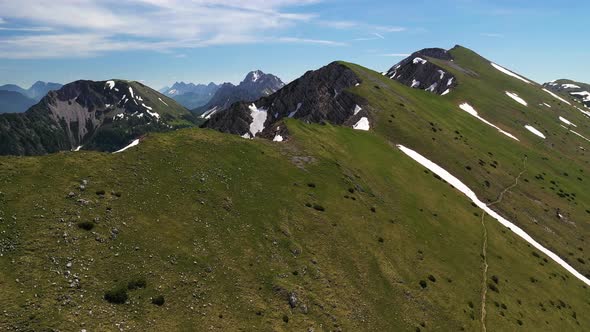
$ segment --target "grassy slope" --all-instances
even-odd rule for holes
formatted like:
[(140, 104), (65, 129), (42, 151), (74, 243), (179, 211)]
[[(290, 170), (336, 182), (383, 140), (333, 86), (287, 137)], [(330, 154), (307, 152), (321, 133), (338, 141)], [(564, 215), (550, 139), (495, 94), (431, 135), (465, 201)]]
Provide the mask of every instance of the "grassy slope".
[[(537, 85), (528, 85), (496, 70), (488, 62), (466, 49), (461, 48), (454, 51), (455, 63), (479, 74), (477, 78), (468, 76), (444, 63), (440, 63), (457, 76), (460, 84), (452, 93), (442, 98), (423, 91), (409, 88), (366, 69), (351, 65), (367, 82), (353, 90), (366, 98), (375, 109), (376, 130), (394, 143), (401, 143), (418, 151), (454, 174), (475, 190), (479, 197), (490, 202), (495, 201), (499, 192), (510, 184), (523, 167), (523, 159), (527, 157), (526, 173), (520, 185), (496, 208), (585, 274), (590, 276), (590, 255), (590, 245), (585, 240), (590, 234), (590, 224), (586, 223), (590, 216), (590, 193), (586, 189), (590, 180), (590, 159), (588, 142), (562, 128), (557, 117), (562, 116), (578, 125), (574, 130), (590, 138), (590, 121), (579, 111), (554, 99)], [(518, 137), (520, 142), (514, 141), (459, 109), (458, 105), (466, 101), (476, 108), (481, 116)], [(516, 92), (529, 103), (527, 108), (505, 96), (504, 91)], [(543, 140), (524, 129), (524, 124), (530, 124), (545, 133), (547, 140)], [(545, 101), (554, 107), (537, 106)], [(560, 190), (571, 196), (559, 197)], [(566, 218), (557, 218), (557, 210)]]
[[(291, 120), (288, 125), (295, 139), (287, 144), (245, 140), (205, 130), (189, 129), (163, 134), (151, 134), (137, 147), (117, 156), (90, 152), (58, 154), (40, 158), (2, 158), (0, 169), (3, 254), (0, 258), (0, 301), (7, 304), (0, 326), (39, 329), (43, 327), (69, 330), (85, 327), (94, 331), (111, 330), (120, 322), (128, 329), (189, 329), (199, 327), (254, 330), (319, 329), (412, 330), (424, 323), (427, 330), (478, 329), (481, 274), (481, 230), (479, 212), (460, 194), (421, 169), (377, 135), (338, 127), (305, 125)], [(507, 305), (503, 316), (491, 308), (487, 326), (516, 328), (519, 318), (526, 328), (553, 329), (558, 325), (574, 329), (588, 329), (588, 290), (571, 277), (555, 278), (550, 274), (565, 275), (561, 268), (550, 262), (540, 265), (527, 245), (489, 221), (491, 271), (500, 277), (500, 293), (490, 294), (490, 299)], [(138, 276), (146, 277), (148, 288), (130, 292), (130, 305), (111, 305), (102, 300), (103, 292)], [(301, 305), (291, 310), (287, 298), (291, 291), (308, 307), (308, 314), (301, 313)], [(71, 278), (63, 275), (71, 258), (71, 273), (80, 277), (80, 288), (70, 286)], [(150, 304), (149, 297), (163, 293), (167, 302), (162, 308)], [(99, 220), (92, 232), (77, 228), (77, 222)], [(294, 157), (312, 157), (313, 161), (297, 168)], [(307, 202), (324, 206), (324, 213), (305, 206)], [(570, 307), (560, 309), (550, 305), (561, 299)], [(77, 189), (81, 179), (90, 181), (85, 192)], [(76, 203), (79, 198), (91, 200), (87, 206)], [(120, 231), (115, 239), (110, 238), (113, 227)], [(105, 198), (95, 195), (98, 190), (106, 190)], [(532, 275), (541, 281), (533, 284), (528, 280)], [(427, 281), (426, 290), (420, 287), (419, 280)], [(13, 242), (17, 249), (5, 251)], [(71, 190), (77, 197), (65, 198)], [(432, 273), (437, 282), (428, 281)]]
[[(567, 149), (572, 144), (583, 145), (570, 135), (549, 136), (547, 144), (540, 144), (517, 121), (539, 121), (552, 134), (559, 129), (551, 124), (556, 115), (532, 114), (498, 92), (468, 89), (466, 84), (444, 98), (404, 87), (367, 69), (351, 65), (365, 80), (353, 90), (372, 102), (375, 132), (361, 132), (342, 127), (310, 125), (288, 120), (291, 140), (285, 143), (250, 140), (198, 128), (150, 135), (137, 147), (116, 155), (91, 152), (65, 153), (33, 158), (0, 157), (0, 303), (4, 303), (0, 329), (35, 330), (47, 329), (109, 331), (121, 326), (128, 330), (185, 330), (210, 328), (221, 330), (338, 330), (479, 330), (483, 228), (480, 213), (467, 199), (394, 148), (391, 143), (402, 143), (430, 157), (470, 185), (482, 197), (493, 201), (521, 169), (524, 155), (528, 155), (526, 179), (496, 207), (543, 241), (562, 251), (581, 245), (574, 258), (589, 251), (579, 239), (585, 232), (583, 203), (590, 201), (575, 177), (577, 167), (588, 173), (587, 155)], [(487, 217), (489, 282), (497, 275), (497, 291), (487, 292), (487, 330), (589, 330), (590, 292), (583, 284)], [(490, 121), (498, 123), (522, 139), (517, 144), (459, 110), (457, 104), (477, 91), (482, 98), (470, 102)], [(103, 300), (104, 292), (138, 277), (146, 278), (147, 288), (129, 292), (130, 304), (112, 305)], [(560, 187), (578, 194), (574, 203), (563, 200), (533, 176), (545, 171), (545, 183), (566, 170), (572, 175), (559, 177)], [(553, 214), (529, 202), (531, 196), (551, 207), (560, 206), (576, 224), (577, 237), (569, 224), (549, 219)], [(580, 126), (577, 131), (588, 134), (582, 118), (553, 102), (555, 110)], [(516, 84), (512, 87), (532, 105), (535, 98), (551, 98)], [(527, 221), (529, 214), (563, 237), (549, 236)], [(161, 307), (150, 304), (150, 297), (162, 294), (167, 302)], [(95, 222), (92, 232), (76, 227), (80, 221)], [(291, 310), (288, 298), (294, 292), (300, 302)], [(505, 79), (481, 67), (481, 76)], [(457, 54), (457, 62), (467, 66), (468, 55)], [(306, 203), (325, 207), (325, 212), (306, 207)], [(83, 192), (78, 187), (83, 179), (90, 181)], [(489, 189), (481, 180), (490, 179)]]

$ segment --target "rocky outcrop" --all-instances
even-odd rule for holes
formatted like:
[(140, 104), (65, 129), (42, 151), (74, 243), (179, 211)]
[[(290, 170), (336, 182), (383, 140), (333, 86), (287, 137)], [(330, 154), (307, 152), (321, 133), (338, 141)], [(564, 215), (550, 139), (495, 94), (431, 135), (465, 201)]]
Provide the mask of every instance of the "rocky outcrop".
[(560, 79), (552, 82), (544, 83), (543, 87), (553, 92), (558, 93), (566, 94), (567, 95), (584, 106), (590, 109), (590, 84), (583, 83), (565, 79)]
[(237, 86), (230, 83), (225, 83), (221, 85), (215, 94), (205, 106), (193, 110), (194, 114), (203, 115), (203, 118), (207, 117), (211, 112), (217, 112), (225, 110), (234, 103), (239, 102), (250, 102), (258, 99), (262, 97), (268, 96), (285, 86), (281, 79), (271, 74), (266, 74), (259, 70), (248, 73), (244, 80)]
[(388, 71), (382, 74), (401, 83), (410, 87), (425, 90), (434, 93), (442, 95), (449, 93), (457, 84), (456, 78), (450, 73), (446, 71), (441, 67), (433, 63), (430, 59), (436, 59), (446, 61), (452, 61), (453, 59), (450, 53), (446, 50), (438, 48), (427, 48), (414, 53), (394, 66)]
[(282, 124), (282, 120), (286, 118), (295, 118), (308, 123), (318, 123), (329, 122), (335, 124), (353, 126), (363, 117), (368, 119), (369, 115), (365, 108), (367, 103), (358, 96), (346, 90), (361, 83), (360, 79), (353, 71), (343, 64), (335, 62), (315, 71), (310, 71), (270, 96), (262, 98), (254, 102), (240, 102), (232, 104), (228, 109), (211, 115), (209, 119), (203, 126), (225, 132), (239, 135), (247, 138), (262, 137), (277, 140), (286, 139), (287, 135), (286, 129)]
[(119, 81), (112, 80), (99, 82), (93, 81), (77, 81), (66, 85), (56, 91), (51, 91), (37, 104), (24, 113), (0, 115), (0, 154), (25, 155), (36, 155), (81, 148), (103, 151), (114, 151), (126, 145), (135, 138), (147, 132), (168, 130), (173, 127), (168, 123), (190, 117), (190, 113), (171, 99), (137, 82)]

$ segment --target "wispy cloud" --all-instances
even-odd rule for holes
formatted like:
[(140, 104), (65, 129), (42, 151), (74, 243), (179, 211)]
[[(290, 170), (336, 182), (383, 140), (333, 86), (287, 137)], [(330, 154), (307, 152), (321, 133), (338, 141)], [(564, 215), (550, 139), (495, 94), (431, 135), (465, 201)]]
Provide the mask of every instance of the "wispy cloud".
[(51, 31), (54, 29), (47, 27), (0, 27), (0, 31), (12, 31), (19, 32), (17, 31), (24, 32), (46, 32)]
[[(317, 20), (317, 14), (300, 11), (302, 7), (322, 0), (195, 0), (191, 1), (175, 0), (88, 0), (81, 1), (63, 0), (42, 1), (35, 0), (0, 1), (0, 24), (11, 22), (27, 22), (26, 26), (11, 27), (3, 25), (0, 29), (14, 32), (0, 39), (0, 58), (32, 58), (93, 56), (115, 51), (136, 50), (150, 50), (162, 52), (218, 45), (254, 43), (262, 42), (299, 43), (334, 46), (344, 45), (340, 42), (320, 39), (284, 37), (291, 27)], [(335, 25), (346, 26), (342, 22)]]
[(402, 32), (407, 30), (407, 28), (403, 27), (385, 26), (378, 26), (377, 25), (376, 30), (384, 32)]
[(277, 39), (277, 40), (281, 42), (292, 43), (313, 44), (325, 45), (330, 46), (347, 46), (348, 44), (340, 42), (332, 41), (328, 40), (310, 39), (303, 38), (289, 37), (281, 37)]

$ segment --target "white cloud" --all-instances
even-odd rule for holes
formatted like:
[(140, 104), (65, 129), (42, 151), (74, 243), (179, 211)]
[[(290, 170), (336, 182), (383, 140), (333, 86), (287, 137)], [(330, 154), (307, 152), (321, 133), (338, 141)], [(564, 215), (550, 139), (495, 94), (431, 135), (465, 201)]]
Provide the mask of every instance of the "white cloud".
[[(26, 27), (18, 28), (7, 27), (2, 29), (14, 31), (14, 34), (0, 38), (0, 58), (31, 58), (93, 56), (107, 52), (129, 50), (151, 50), (163, 52), (215, 45), (255, 43), (261, 42), (302, 43), (322, 45), (344, 45), (335, 41), (304, 38), (281, 37), (293, 26), (315, 20), (317, 15), (302, 12), (300, 7), (319, 2), (320, 0), (123, 0), (21, 0), (17, 1), (0, 1), (1, 24), (6, 19), (29, 23)], [(17, 33), (27, 31), (26, 35)]]

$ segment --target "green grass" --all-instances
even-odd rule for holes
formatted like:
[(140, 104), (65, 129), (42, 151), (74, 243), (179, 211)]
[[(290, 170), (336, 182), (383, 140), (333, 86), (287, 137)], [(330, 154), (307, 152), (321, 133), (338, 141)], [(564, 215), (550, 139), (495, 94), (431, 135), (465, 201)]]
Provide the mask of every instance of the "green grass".
[[(515, 88), (531, 104), (545, 96), (497, 74), (459, 49), (456, 63), (478, 72), (481, 83), (457, 73), (461, 83), (455, 92), (444, 97), (410, 89), (362, 67), (350, 65), (363, 79), (363, 84), (352, 89), (370, 102), (372, 132), (363, 132), (337, 126), (305, 124), (291, 119), (286, 121), (291, 140), (281, 143), (247, 139), (196, 128), (149, 135), (136, 147), (117, 155), (94, 152), (62, 153), (41, 157), (0, 157), (0, 301), (3, 305), (0, 329), (111, 331), (123, 322), (126, 330), (260, 330), (264, 331), (315, 330), (479, 330), (483, 260), (481, 213), (468, 199), (396, 149), (398, 142), (418, 151), (459, 177), (485, 200), (493, 201), (520, 171), (525, 154), (529, 158), (523, 180), (496, 208), (552, 249), (565, 256), (581, 271), (590, 271), (577, 258), (587, 261), (586, 225), (588, 156), (569, 146), (583, 144), (572, 137), (558, 134), (554, 116), (534, 107), (524, 110), (489, 87), (489, 80)], [(487, 330), (590, 330), (590, 291), (582, 283), (490, 218), (484, 219), (489, 237), (487, 282), (497, 289), (487, 291)], [(469, 100), (490, 121), (499, 123), (522, 139), (515, 143), (458, 109), (458, 102)], [(552, 133), (544, 144), (527, 134), (518, 121), (540, 122)], [(584, 121), (569, 109), (556, 106), (554, 111), (579, 124), (578, 132), (588, 133)], [(123, 304), (112, 304), (104, 299), (109, 290), (128, 295)], [(558, 207), (572, 223), (553, 219)], [(557, 195), (559, 189), (577, 196), (568, 200)], [(79, 228), (79, 223), (92, 223), (92, 229)], [(298, 301), (293, 309), (288, 301), (293, 295)], [(78, 188), (84, 179), (88, 181), (84, 191)], [(542, 181), (534, 177), (544, 173)]]

